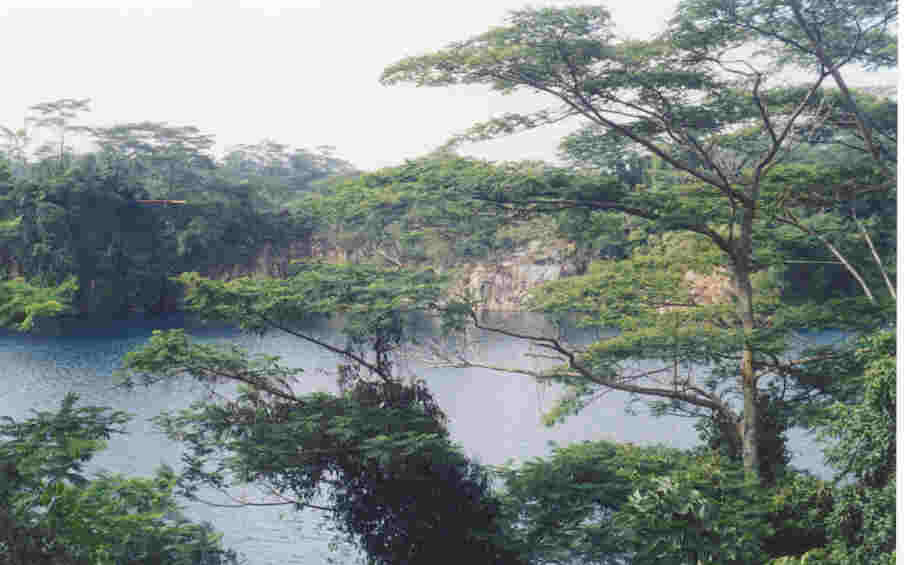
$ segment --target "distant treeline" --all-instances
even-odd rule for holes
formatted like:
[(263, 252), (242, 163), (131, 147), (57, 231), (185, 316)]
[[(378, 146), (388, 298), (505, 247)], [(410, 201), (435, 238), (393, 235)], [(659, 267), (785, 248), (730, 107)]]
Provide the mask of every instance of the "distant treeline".
[[(217, 265), (244, 264), (266, 241), (278, 246), (308, 236), (314, 227), (314, 218), (301, 207), (289, 205), (324, 178), (354, 172), (350, 164), (331, 155), (331, 149), (323, 146), (314, 151), (295, 149), (270, 141), (235, 147), (219, 160), (211, 156), (212, 138), (191, 127), (174, 127), (161, 123), (143, 122), (96, 128), (72, 125), (78, 113), (87, 110), (88, 101), (67, 99), (33, 106), (25, 128), (15, 131), (3, 127), (6, 144), (0, 150), (0, 263), (6, 277), (23, 276), (29, 284), (47, 288), (73, 279), (78, 285), (72, 301), (77, 311), (111, 315), (137, 309), (148, 311), (163, 309), (179, 293), (168, 277), (186, 271), (206, 271)], [(93, 151), (77, 153), (70, 144), (74, 136), (93, 142)], [(185, 205), (160, 205), (137, 202), (149, 199), (185, 200)], [(36, 131), (50, 141), (38, 147), (31, 147)]]

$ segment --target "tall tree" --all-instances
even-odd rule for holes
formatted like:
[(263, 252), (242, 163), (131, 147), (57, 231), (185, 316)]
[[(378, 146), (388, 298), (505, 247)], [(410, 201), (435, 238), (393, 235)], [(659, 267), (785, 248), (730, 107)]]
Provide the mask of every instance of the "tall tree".
[(318, 147), (315, 151), (297, 148), (291, 151), (289, 146), (266, 139), (256, 144), (244, 144), (233, 147), (222, 159), (223, 169), (226, 174), (233, 178), (248, 182), (258, 187), (258, 193), (263, 205), (269, 208), (282, 207), (313, 189), (316, 182), (332, 176), (343, 175), (355, 172), (351, 164), (332, 155), (333, 148), (325, 146)]
[(131, 170), (152, 180), (147, 187), (154, 196), (170, 196), (178, 190), (183, 193), (192, 191), (206, 172), (215, 167), (209, 152), (214, 143), (213, 136), (201, 133), (195, 126), (171, 126), (163, 122), (145, 122), (125, 123), (107, 127), (92, 128), (91, 132), (100, 148), (115, 159), (128, 163)]
[(13, 170), (20, 176), (24, 176), (28, 169), (29, 161), (28, 147), (32, 141), (32, 137), (27, 119), (22, 128), (14, 129), (0, 125), (0, 129), (5, 139), (3, 145), (3, 152), (6, 158), (13, 166)]
[(897, 3), (891, 0), (832, 2), (812, 0), (692, 0), (681, 4), (674, 20), (678, 25), (678, 34), (703, 56), (711, 45), (716, 46), (722, 37), (731, 36), (733, 40), (753, 43), (779, 65), (830, 75), (839, 90), (840, 107), (849, 119), (848, 127), (856, 132), (860, 148), (880, 165), (888, 177), (895, 177), (891, 166), (895, 161), (896, 147), (887, 143), (894, 140), (894, 129), (870, 116), (844, 77), (845, 68), (856, 63), (870, 69), (897, 67), (897, 37), (895, 32), (898, 10)]
[[(89, 128), (72, 124), (72, 119), (77, 117), (80, 113), (89, 111), (90, 99), (81, 99), (65, 98), (54, 101), (37, 104), (28, 108), (34, 113), (25, 121), (39, 129), (53, 129), (58, 136), (58, 142), (45, 142), (37, 151), (38, 155), (51, 155), (55, 153), (58, 160), (58, 169), (63, 170), (66, 165), (64, 159), (67, 152), (71, 152), (72, 148), (66, 145), (67, 134), (78, 132), (86, 132)], [(21, 139), (23, 136), (16, 135)]]
[[(737, 59), (738, 51), (749, 44), (750, 37), (715, 27), (713, 31), (688, 33), (702, 16), (683, 7), (665, 34), (648, 41), (616, 39), (608, 11), (599, 7), (526, 9), (511, 13), (507, 24), (430, 54), (407, 58), (384, 70), (383, 84), (409, 82), (421, 86), (483, 84), (503, 93), (524, 89), (550, 96), (561, 104), (527, 115), (510, 114), (473, 127), (459, 139), (481, 139), (543, 125), (570, 116), (581, 116), (613, 143), (641, 148), (684, 176), (682, 182), (652, 190), (630, 192), (610, 185), (593, 193), (563, 198), (553, 183), (526, 198), (497, 193), (491, 197), (501, 205), (587, 208), (619, 211), (658, 223), (659, 229), (688, 231), (703, 237), (722, 257), (716, 264), (731, 274), (733, 312), (715, 311), (685, 299), (676, 301), (691, 306), (698, 325), (684, 326), (670, 315), (631, 329), (618, 338), (579, 353), (550, 338), (537, 340), (563, 356), (568, 365), (559, 378), (573, 384), (579, 397), (600, 387), (651, 395), (725, 414), (742, 446), (744, 466), (750, 474), (760, 472), (758, 422), (760, 387), (779, 370), (774, 330), (769, 328), (781, 314), (773, 300), (755, 291), (754, 278), (769, 263), (763, 258), (764, 211), (775, 199), (765, 187), (773, 171), (790, 150), (798, 125), (818, 108), (824, 81), (852, 59), (835, 60), (832, 67), (816, 64), (806, 85), (776, 87), (770, 60), (759, 66), (753, 59)], [(735, 374), (744, 405), (739, 417), (715, 388), (707, 391), (677, 369), (687, 362), (724, 362), (732, 358)], [(625, 295), (606, 284), (604, 320), (616, 319), (640, 300), (665, 306), (661, 299), (672, 283), (650, 277), (640, 270), (644, 285), (621, 277)], [(625, 374), (617, 363), (628, 358), (662, 358), (663, 347), (677, 353), (658, 372), (674, 365), (673, 378), (664, 386), (648, 386), (630, 382), (655, 373)], [(812, 21), (820, 34), (834, 34), (838, 20)], [(560, 309), (571, 307), (570, 299), (557, 302)]]
[[(678, 41), (695, 49), (703, 58), (712, 42), (728, 36), (756, 47), (780, 69), (827, 73), (839, 89), (820, 100), (820, 108), (802, 129), (809, 133), (833, 131), (830, 135), (845, 148), (854, 151), (835, 163), (858, 171), (846, 170), (845, 181), (822, 182), (830, 190), (814, 190), (807, 182), (787, 184), (796, 188), (783, 194), (776, 220), (818, 239), (858, 282), (866, 295), (874, 301), (873, 291), (850, 260), (835, 247), (831, 239), (798, 217), (791, 208), (800, 201), (802, 191), (814, 196), (825, 206), (838, 206), (854, 210), (854, 203), (865, 193), (892, 193), (896, 182), (896, 123), (888, 119), (897, 105), (888, 101), (851, 88), (844, 76), (845, 68), (855, 63), (872, 69), (897, 67), (897, 37), (893, 30), (897, 17), (897, 2), (827, 2), (794, 0), (725, 2), (718, 0), (694, 0), (681, 4), (674, 20)], [(867, 231), (854, 213), (852, 222), (865, 241), (891, 295), (896, 295), (885, 266), (877, 254)]]

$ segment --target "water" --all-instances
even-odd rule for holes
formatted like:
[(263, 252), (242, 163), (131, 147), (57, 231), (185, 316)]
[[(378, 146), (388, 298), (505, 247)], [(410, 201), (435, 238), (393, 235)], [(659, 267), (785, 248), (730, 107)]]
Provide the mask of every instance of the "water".
[[(206, 343), (238, 343), (253, 352), (282, 356), (284, 364), (306, 369), (295, 393), (337, 390), (332, 372), (338, 357), (289, 335), (275, 333), (261, 338), (245, 335), (229, 327), (204, 327), (193, 324), (180, 314), (156, 320), (136, 319), (78, 325), (50, 337), (0, 332), (0, 367), (4, 367), (0, 388), (0, 413), (21, 420), (29, 415), (29, 410), (54, 410), (68, 391), (80, 394), (80, 405), (104, 405), (133, 414), (125, 435), (112, 437), (108, 448), (92, 461), (96, 468), (133, 475), (148, 475), (162, 462), (178, 468), (181, 447), (156, 431), (149, 419), (165, 410), (176, 410), (205, 397), (205, 390), (189, 382), (167, 383), (128, 392), (114, 387), (113, 371), (120, 366), (122, 355), (146, 342), (153, 329), (186, 327), (195, 338)], [(643, 413), (635, 417), (625, 413), (628, 395), (613, 390), (582, 413), (553, 428), (543, 427), (540, 417), (554, 402), (558, 389), (535, 384), (529, 377), (482, 369), (427, 368), (415, 358), (402, 364), (402, 369), (423, 376), (448, 417), (451, 434), (469, 455), (486, 464), (500, 464), (548, 455), (551, 441), (566, 444), (574, 441), (608, 439), (639, 444), (660, 443), (686, 449), (698, 443), (691, 420), (672, 417), (653, 419)], [(356, 554), (347, 545), (339, 555), (327, 548), (331, 535), (317, 511), (296, 512), (279, 507), (219, 508), (196, 503), (185, 506), (188, 518), (211, 521), (224, 535), (224, 545), (244, 555), (250, 565), (319, 564), (331, 557), (341, 562), (351, 561)], [(523, 342), (500, 335), (474, 334), (477, 355), (487, 364), (503, 365), (521, 359), (523, 368), (536, 370), (546, 366), (542, 359), (522, 357), (532, 350)], [(792, 432), (790, 447), (795, 454), (794, 465), (827, 476), (818, 448), (800, 432)], [(496, 320), (526, 331), (550, 330), (541, 317), (521, 314)], [(338, 340), (336, 326), (323, 325), (315, 329), (325, 339)], [(218, 503), (234, 502), (211, 491), (203, 496)], [(580, 342), (594, 337), (574, 332), (568, 338)], [(225, 384), (224, 394), (235, 388)]]

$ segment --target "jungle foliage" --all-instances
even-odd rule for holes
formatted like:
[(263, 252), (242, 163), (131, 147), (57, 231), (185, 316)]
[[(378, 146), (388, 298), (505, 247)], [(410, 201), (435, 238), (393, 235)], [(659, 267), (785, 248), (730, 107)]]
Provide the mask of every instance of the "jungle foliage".
[(0, 428), (0, 563), (7, 565), (70, 564), (100, 565), (153, 564), (214, 565), (238, 563), (236, 553), (221, 548), (220, 537), (208, 524), (195, 524), (182, 516), (174, 494), (176, 476), (172, 469), (161, 467), (154, 478), (132, 478), (110, 474), (87, 477), (83, 468), (113, 434), (123, 432), (122, 428), (129, 418), (125, 413), (94, 406), (76, 406), (78, 395), (68, 394), (58, 410), (36, 412), (33, 417), (17, 422), (5, 416)]
[[(181, 277), (187, 288), (186, 304), (205, 319), (227, 321), (253, 332), (282, 331), (335, 352), (342, 360), (337, 372), (341, 393), (295, 394), (292, 386), (302, 371), (282, 366), (277, 357), (251, 356), (237, 347), (227, 349), (194, 343), (182, 330), (155, 332), (148, 346), (128, 354), (124, 364), (125, 385), (149, 385), (171, 378), (191, 378), (208, 385), (224, 382), (240, 383), (240, 397), (223, 405), (199, 403), (177, 414), (162, 414), (157, 423), (171, 437), (185, 442), (187, 466), (181, 476), (185, 494), (191, 498), (200, 484), (222, 489), (248, 482), (263, 484), (296, 508), (314, 507), (329, 513), (337, 527), (375, 563), (432, 563), (452, 556), (478, 563), (523, 563), (520, 553), (504, 534), (501, 505), (485, 469), (465, 457), (449, 437), (444, 415), (421, 380), (406, 379), (397, 362), (400, 349), (414, 342), (413, 319), (439, 310), (440, 280), (433, 272), (409, 273), (363, 265), (301, 264), (297, 274), (284, 280), (240, 279), (229, 282), (211, 281), (190, 273)], [(345, 343), (326, 342), (306, 329), (312, 319), (342, 315)], [(461, 323), (454, 315), (448, 323)]]
[[(235, 148), (219, 161), (210, 154), (214, 139), (192, 127), (178, 127), (152, 122), (131, 123), (99, 128), (73, 124), (80, 114), (89, 110), (89, 100), (62, 100), (33, 106), (22, 131), (3, 128), (6, 144), (0, 159), (0, 251), (7, 274), (25, 280), (4, 282), (0, 302), (5, 320), (30, 327), (36, 318), (77, 313), (105, 316), (122, 314), (132, 310), (154, 311), (172, 307), (180, 290), (167, 279), (187, 270), (215, 274), (228, 267), (248, 265), (265, 244), (280, 249), (309, 237), (317, 222), (308, 209), (288, 206), (322, 179), (352, 171), (349, 164), (331, 155), (329, 147), (314, 152), (289, 148), (271, 141)], [(36, 296), (32, 301), (26, 288), (56, 293), (58, 306)], [(89, 152), (76, 152), (71, 143), (74, 137), (94, 148)], [(186, 204), (157, 205), (138, 202), (139, 200), (183, 200)], [(54, 140), (34, 149), (32, 138), (40, 134)], [(69, 280), (75, 281), (64, 288), (58, 286)]]

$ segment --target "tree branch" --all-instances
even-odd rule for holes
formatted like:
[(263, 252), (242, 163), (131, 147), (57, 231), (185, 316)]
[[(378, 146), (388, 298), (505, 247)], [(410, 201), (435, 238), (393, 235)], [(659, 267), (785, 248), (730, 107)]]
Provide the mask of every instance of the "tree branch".
[(308, 335), (291, 329), (269, 318), (262, 314), (258, 314), (261, 319), (273, 327), (294, 336), (319, 346), (341, 356), (346, 357), (370, 370), (370, 371), (384, 379), (389, 379), (392, 375), (385, 375), (380, 368), (348, 350), (338, 348), (318, 339)]
[(803, 225), (789, 211), (785, 211), (786, 217), (778, 216), (775, 217), (776, 221), (795, 227), (804, 232), (820, 240), (826, 247), (845, 267), (848, 271), (857, 281), (872, 304), (876, 304), (876, 300), (865, 281), (859, 273), (832, 243), (821, 234)]
[(884, 266), (873, 244), (872, 240), (867, 231), (856, 215), (855, 207), (852, 203), (851, 210), (854, 221), (860, 230), (868, 245), (871, 251), (872, 256), (880, 271), (886, 284), (892, 298), (896, 300), (896, 294), (894, 286), (891, 282)]

